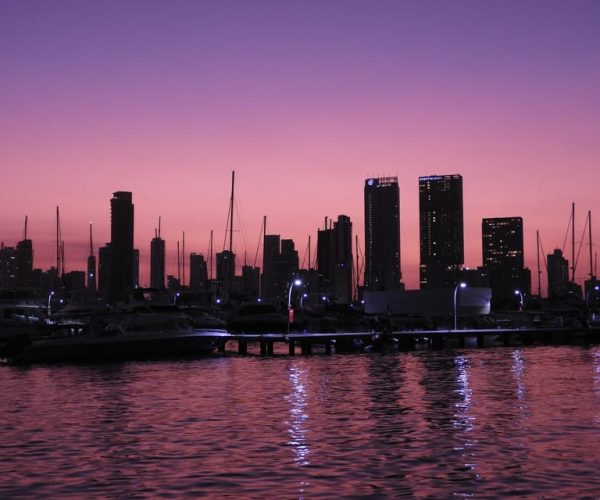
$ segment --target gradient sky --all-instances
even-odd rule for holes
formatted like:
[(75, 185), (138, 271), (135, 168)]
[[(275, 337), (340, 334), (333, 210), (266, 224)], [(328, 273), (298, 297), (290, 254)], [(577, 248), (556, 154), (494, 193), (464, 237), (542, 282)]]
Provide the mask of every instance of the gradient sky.
[[(54, 260), (54, 215), (60, 205), (67, 271), (86, 267), (88, 221), (93, 220), (96, 246), (110, 241), (110, 199), (114, 191), (132, 191), (135, 207), (135, 241), (141, 252), (142, 284), (147, 284), (149, 245), (160, 215), (167, 246), (167, 273), (176, 274), (176, 241), (186, 231), (186, 251), (207, 252), (210, 229), (215, 230), (215, 251), (223, 249), (232, 169), (236, 171), (236, 215), (234, 245), (240, 264), (246, 248), (249, 264), (253, 264), (264, 214), (268, 217), (267, 232), (294, 239), (302, 262), (309, 235), (315, 236), (325, 216), (349, 215), (362, 242), (364, 233), (363, 190), (365, 177), (397, 175), (400, 183), (402, 272), (408, 288), (418, 287), (418, 176), (461, 173), (464, 179), (465, 266), (481, 266), (481, 218), (521, 215), (524, 219), (526, 263), (535, 271), (537, 228), (546, 254), (563, 244), (573, 201), (577, 206), (576, 231), (580, 241), (587, 210), (600, 222), (600, 2), (595, 1), (280, 1), (110, 1), (3, 0), (0, 4), (0, 241), (13, 246), (22, 236), (24, 216), (29, 216), (29, 237), (34, 241), (36, 267), (48, 268)], [(590, 269), (584, 246), (577, 274), (583, 280)], [(593, 229), (593, 239), (600, 242), (600, 223)]]

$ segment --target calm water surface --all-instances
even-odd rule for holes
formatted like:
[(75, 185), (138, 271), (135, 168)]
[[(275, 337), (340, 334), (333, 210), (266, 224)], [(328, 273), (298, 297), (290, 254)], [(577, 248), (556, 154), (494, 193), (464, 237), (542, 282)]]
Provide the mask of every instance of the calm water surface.
[(180, 361), (140, 362), (82, 366), (0, 367), (1, 410), (0, 497), (208, 497), (213, 498), (454, 497), (600, 498), (600, 348), (568, 347), (530, 347), (299, 357), (276, 356), (271, 358), (222, 356)]

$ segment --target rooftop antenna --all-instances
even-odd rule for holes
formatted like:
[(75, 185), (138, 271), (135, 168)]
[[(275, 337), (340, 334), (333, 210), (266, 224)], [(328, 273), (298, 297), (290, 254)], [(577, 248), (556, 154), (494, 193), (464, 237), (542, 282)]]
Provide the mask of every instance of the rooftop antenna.
[(157, 237), (160, 238), (161, 232), (161, 216), (159, 216), (158, 223), (158, 232)]
[(27, 236), (28, 222), (28, 217), (26, 214), (25, 218), (24, 229), (24, 240), (27, 240)]
[(90, 220), (89, 227), (89, 242), (90, 246), (89, 247), (89, 255), (92, 256), (94, 255), (93, 248), (92, 228), (92, 223)]
[(182, 256), (181, 254), (182, 260), (182, 281), (181, 285), (184, 286), (185, 284), (185, 233), (183, 230), (182, 237)]
[(212, 280), (213, 278), (213, 231), (212, 228), (210, 232), (209, 249), (209, 279)]

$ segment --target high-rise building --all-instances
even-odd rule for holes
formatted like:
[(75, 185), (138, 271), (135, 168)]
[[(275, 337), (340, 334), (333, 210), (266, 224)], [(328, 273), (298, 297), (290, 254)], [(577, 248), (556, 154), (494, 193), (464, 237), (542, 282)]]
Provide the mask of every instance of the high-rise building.
[(280, 253), (280, 235), (270, 235), (264, 234), (263, 253), (262, 279), (261, 284), (261, 296), (270, 301), (274, 295), (274, 273), (277, 259)]
[(397, 177), (366, 178), (364, 190), (365, 230), (365, 268), (364, 285), (367, 290), (393, 290), (401, 288), (400, 245), (399, 204), (399, 190)]
[(492, 307), (497, 308), (503, 308), (511, 305), (516, 300), (515, 293), (522, 296), (530, 294), (531, 286), (531, 272), (524, 267), (523, 218), (519, 217), (504, 217), (502, 218), (486, 218), (482, 220), (482, 243), (483, 265), (489, 277), (489, 283), (492, 290)]
[(206, 288), (208, 285), (208, 277), (207, 264), (203, 255), (195, 253), (190, 253), (190, 279), (189, 286), (191, 290), (200, 290)]
[(260, 280), (260, 268), (256, 266), (243, 265), (242, 268), (242, 293), (248, 298), (254, 298), (259, 296)]
[(110, 302), (114, 302), (125, 299), (129, 291), (134, 285), (134, 278), (135, 259), (133, 246), (134, 242), (134, 206), (132, 202), (132, 192), (119, 191), (114, 193), (111, 202), (111, 256), (109, 290), (108, 298)]
[(224, 250), (221, 252), (216, 254), (217, 272), (217, 280), (220, 284), (220, 289), (219, 294), (222, 300), (226, 302), (230, 299), (233, 288), (235, 273), (235, 261), (236, 257), (234, 253), (228, 250)]
[(32, 287), (33, 259), (33, 251), (32, 240), (28, 239), (24, 239), (17, 243), (16, 252), (16, 264), (17, 268), (16, 281), (16, 287), (21, 288)]
[(464, 262), (463, 204), (462, 175), (453, 175), (434, 175), (419, 178), (420, 253), (420, 285), (421, 289), (450, 287), (455, 285), (457, 274)]
[(165, 240), (161, 238), (159, 234), (158, 234), (151, 240), (150, 249), (150, 284), (151, 288), (161, 289), (165, 288)]
[(482, 221), (482, 240), (483, 262), (484, 266), (494, 266), (499, 265), (517, 268), (523, 268), (524, 264), (523, 237), (523, 219), (520, 217), (505, 217), (501, 218), (484, 218)]
[(554, 298), (563, 297), (567, 295), (569, 291), (569, 264), (568, 260), (564, 258), (561, 249), (555, 249), (551, 255), (550, 253), (547, 257), (548, 289), (548, 298)]
[(337, 221), (333, 223), (333, 228), (319, 230), (317, 241), (317, 266), (319, 278), (319, 294), (327, 297), (337, 302), (348, 303), (352, 302), (352, 224), (349, 217), (344, 215), (339, 215)]
[(12, 289), (16, 287), (17, 273), (17, 252), (15, 247), (6, 247), (2, 242), (0, 245), (0, 289)]
[(99, 248), (98, 253), (98, 292), (104, 299), (108, 299), (111, 271), (110, 272), (112, 256), (111, 245), (112, 244), (108, 243), (104, 246)]

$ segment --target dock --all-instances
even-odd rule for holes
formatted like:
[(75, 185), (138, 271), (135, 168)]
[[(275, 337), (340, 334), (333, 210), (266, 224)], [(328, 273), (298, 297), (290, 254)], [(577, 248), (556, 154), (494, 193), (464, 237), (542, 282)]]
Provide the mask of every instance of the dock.
[(399, 350), (412, 350), (418, 348), (429, 347), (433, 349), (456, 347), (460, 348), (469, 347), (528, 345), (553, 345), (600, 342), (600, 329), (575, 329), (567, 327), (540, 327), (536, 328), (506, 328), (441, 330), (421, 330), (342, 332), (292, 332), (288, 334), (276, 332), (270, 333), (231, 333), (217, 338), (218, 352), (232, 351), (242, 355), (248, 354), (248, 345), (257, 345), (261, 356), (271, 356), (275, 353), (274, 344), (286, 345), (288, 354), (293, 357), (298, 351), (303, 355), (310, 355), (316, 347), (326, 354), (395, 348)]

